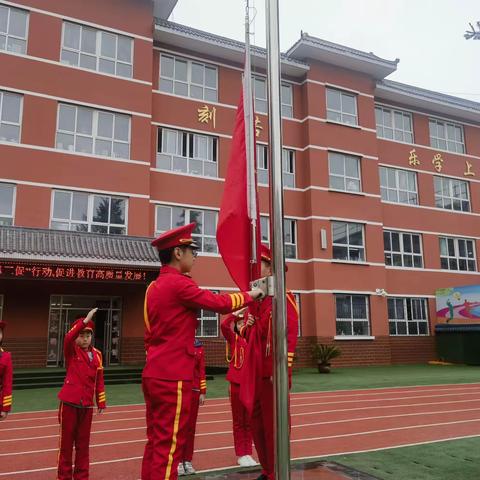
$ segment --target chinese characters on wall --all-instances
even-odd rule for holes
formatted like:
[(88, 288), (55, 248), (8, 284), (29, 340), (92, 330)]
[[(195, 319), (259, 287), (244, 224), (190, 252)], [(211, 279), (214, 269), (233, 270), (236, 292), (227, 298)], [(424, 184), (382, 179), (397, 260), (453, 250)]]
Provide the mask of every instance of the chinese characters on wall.
[[(442, 171), (444, 164), (444, 160), (441, 153), (435, 153), (432, 158), (431, 162), (435, 170), (439, 173)], [(421, 161), (417, 153), (416, 154), (416, 149), (412, 149), (409, 153), (408, 161), (410, 165), (415, 167), (421, 165)], [(474, 176), (476, 175), (473, 169), (473, 164), (467, 160), (465, 162), (465, 167), (464, 176)]]

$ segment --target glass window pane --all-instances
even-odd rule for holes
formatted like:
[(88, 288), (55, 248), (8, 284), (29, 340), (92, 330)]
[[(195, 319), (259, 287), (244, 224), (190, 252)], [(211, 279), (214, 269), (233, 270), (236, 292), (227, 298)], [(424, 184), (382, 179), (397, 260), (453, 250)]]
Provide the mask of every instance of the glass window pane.
[(70, 219), (71, 196), (71, 192), (66, 192), (56, 191), (54, 194), (54, 198), (53, 217), (59, 219)]
[(102, 58), (100, 58), (99, 63), (99, 71), (105, 73), (106, 73), (114, 75), (115, 73), (115, 61), (113, 60), (109, 60)]
[(185, 82), (187, 81), (187, 65), (188, 65), (186, 61), (178, 59), (175, 59), (175, 79), (178, 80)]
[(115, 224), (125, 224), (125, 216), (126, 200), (117, 198), (111, 198), (110, 215), (110, 223)]
[(340, 96), (341, 98), (340, 92), (330, 89), (327, 88), (327, 108), (333, 110), (337, 111), (341, 111), (341, 103)]
[(355, 96), (348, 95), (346, 94), (342, 94), (342, 112), (353, 115), (357, 114), (356, 113), (356, 100)]
[(13, 198), (15, 190), (14, 185), (0, 184), (0, 215), (13, 215)]
[(111, 138), (113, 137), (113, 125), (114, 115), (110, 113), (104, 112), (98, 112), (98, 128), (97, 134), (102, 137)]
[(102, 56), (114, 59), (116, 58), (116, 47), (117, 35), (112, 34), (108, 32), (100, 32), (101, 36), (101, 48), (100, 52)]
[(122, 141), (129, 141), (130, 119), (127, 115), (115, 114), (115, 122), (114, 139)]
[(108, 223), (109, 218), (110, 202), (110, 197), (103, 196), (99, 196), (95, 195), (94, 197), (93, 212), (93, 222), (99, 222)]
[(0, 5), (0, 32), (5, 34), (7, 33), (8, 21), (8, 13), (9, 9), (7, 7)]
[(74, 66), (78, 66), (79, 58), (79, 57), (78, 53), (67, 50), (62, 49), (61, 56), (61, 62), (70, 65)]
[(204, 68), (203, 64), (200, 64), (192, 62), (191, 67), (191, 79), (192, 83), (203, 85), (204, 83)]
[(15, 123), (20, 123), (20, 114), (22, 97), (19, 95), (5, 92), (3, 95), (2, 107), (1, 118), (4, 121)]
[(76, 132), (81, 134), (92, 135), (93, 114), (93, 110), (81, 107), (77, 107), (77, 119)]
[(93, 151), (93, 138), (89, 137), (85, 137), (77, 136), (76, 139), (75, 149), (77, 152), (88, 153), (92, 153)]
[(161, 60), (160, 75), (163, 77), (173, 78), (174, 74), (174, 62), (173, 58), (163, 55), (161, 55)]
[(129, 38), (122, 35), (118, 35), (117, 59), (124, 62), (131, 63), (132, 61), (132, 39)]
[(205, 85), (213, 89), (216, 89), (217, 85), (217, 69), (215, 68), (207, 67), (206, 65), (205, 70)]
[(24, 11), (12, 8), (10, 10), (9, 29), (8, 33), (17, 37), (26, 38), (26, 27), (28, 14)]
[(88, 203), (88, 194), (78, 193), (72, 193), (72, 212), (71, 219), (79, 221), (87, 221)]
[(63, 46), (78, 50), (80, 46), (80, 26), (72, 23), (64, 22), (64, 33)]
[(82, 52), (93, 54), (96, 54), (96, 40), (97, 30), (83, 26), (81, 36), (81, 48)]

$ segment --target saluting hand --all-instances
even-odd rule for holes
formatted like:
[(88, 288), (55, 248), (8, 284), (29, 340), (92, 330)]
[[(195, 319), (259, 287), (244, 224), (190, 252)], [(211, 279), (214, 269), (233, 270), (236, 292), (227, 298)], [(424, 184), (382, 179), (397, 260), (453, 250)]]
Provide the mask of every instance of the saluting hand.
[(89, 311), (85, 319), (84, 318), (84, 323), (86, 324), (90, 321), (91, 321), (93, 317), (96, 313), (98, 310), (98, 308), (94, 308)]
[(246, 325), (250, 327), (254, 325), (255, 323), (255, 317), (251, 314), (249, 312), (248, 317), (246, 324)]

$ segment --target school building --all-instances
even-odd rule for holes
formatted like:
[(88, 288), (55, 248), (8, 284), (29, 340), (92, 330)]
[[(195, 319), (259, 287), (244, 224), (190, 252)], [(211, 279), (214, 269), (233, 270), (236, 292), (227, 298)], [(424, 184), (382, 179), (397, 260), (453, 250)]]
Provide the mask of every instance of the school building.
[[(202, 247), (193, 274), (200, 285), (215, 291), (232, 291), (233, 285), (217, 251), (215, 232), (241, 83), (244, 48), (243, 43), (167, 21), (177, 0), (0, 0), (0, 316), (8, 322), (5, 344), (17, 366), (59, 366), (62, 361), (62, 339), (74, 317), (98, 306), (96, 344), (104, 353), (106, 365), (141, 364), (144, 360), (143, 333), (143, 298), (147, 283), (155, 278), (160, 265), (149, 241), (162, 231), (196, 220), (195, 236)], [(336, 363), (345, 365), (425, 362), (435, 358), (435, 289), (478, 283), (477, 249), (480, 238), (480, 104), (388, 80), (399, 63), (305, 34), (282, 56), (283, 169), (288, 287), (297, 294), (302, 318), (296, 365), (310, 365), (309, 344), (313, 340), (340, 345), (343, 354)], [(263, 242), (269, 242), (268, 196), (266, 50), (254, 48), (252, 57)], [(198, 332), (206, 345), (208, 365), (224, 365), (224, 343), (219, 332), (219, 318), (211, 312), (201, 311)]]

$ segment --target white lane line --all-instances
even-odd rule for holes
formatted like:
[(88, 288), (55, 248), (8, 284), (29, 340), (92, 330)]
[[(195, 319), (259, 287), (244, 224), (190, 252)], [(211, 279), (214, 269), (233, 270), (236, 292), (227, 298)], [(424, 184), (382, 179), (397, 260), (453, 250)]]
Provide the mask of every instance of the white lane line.
[(418, 425), (399, 427), (392, 428), (388, 429), (368, 430), (364, 431), (345, 434), (330, 435), (318, 437), (313, 437), (291, 440), (291, 443), (296, 443), (339, 438), (360, 436), (381, 433), (414, 429), (428, 428), (441, 426), (480, 422), (480, 418), (478, 419), (466, 420), (462, 420), (429, 424)]

